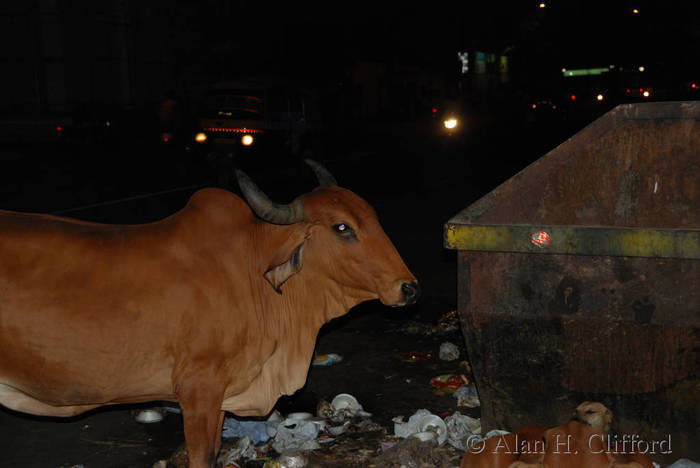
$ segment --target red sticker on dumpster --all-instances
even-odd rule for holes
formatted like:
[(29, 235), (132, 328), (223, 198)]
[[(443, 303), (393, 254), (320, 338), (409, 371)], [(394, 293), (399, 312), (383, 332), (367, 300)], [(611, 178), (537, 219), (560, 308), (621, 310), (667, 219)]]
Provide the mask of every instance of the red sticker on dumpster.
[(533, 233), (531, 237), (531, 242), (535, 245), (541, 248), (547, 247), (550, 241), (550, 237), (548, 233), (544, 231), (538, 231)]

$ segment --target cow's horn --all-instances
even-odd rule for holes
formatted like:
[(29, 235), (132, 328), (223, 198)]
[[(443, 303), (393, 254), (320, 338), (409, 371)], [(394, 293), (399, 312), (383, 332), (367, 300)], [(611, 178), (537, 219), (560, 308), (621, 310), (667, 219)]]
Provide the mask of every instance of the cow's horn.
[(284, 225), (293, 224), (304, 219), (303, 203), (299, 199), (289, 204), (278, 204), (270, 200), (244, 172), (236, 169), (236, 175), (240, 189), (254, 212), (262, 219), (270, 223)]
[(317, 178), (321, 186), (338, 186), (338, 183), (334, 177), (327, 169), (317, 162), (310, 159), (304, 159), (305, 163), (310, 166)]

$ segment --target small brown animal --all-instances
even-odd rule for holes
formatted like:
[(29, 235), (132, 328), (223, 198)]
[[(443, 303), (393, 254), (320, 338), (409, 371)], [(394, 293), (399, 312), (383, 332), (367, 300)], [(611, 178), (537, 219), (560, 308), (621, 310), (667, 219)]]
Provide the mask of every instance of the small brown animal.
[(577, 406), (572, 416), (572, 420), (588, 425), (592, 427), (601, 429), (603, 433), (608, 434), (610, 431), (610, 427), (612, 422), (613, 416), (612, 412), (605, 406), (602, 403), (585, 401)]
[[(564, 425), (545, 430), (540, 426), (527, 426), (515, 433), (485, 441), (480, 453), (471, 450), (465, 454), (460, 468), (639, 468), (654, 468), (646, 454), (632, 453), (617, 453), (608, 446), (608, 437), (613, 418), (612, 412), (601, 403), (587, 401), (580, 404), (573, 413), (572, 420)], [(517, 454), (503, 448), (519, 444), (518, 439), (530, 441), (533, 450), (529, 452), (521, 450)]]
[(528, 425), (515, 432), (500, 436), (495, 436), (475, 445), (466, 452), (460, 464), (460, 468), (509, 468), (515, 462), (522, 459), (530, 459), (534, 457), (541, 457), (544, 452), (544, 444), (542, 438), (545, 427), (534, 425)]

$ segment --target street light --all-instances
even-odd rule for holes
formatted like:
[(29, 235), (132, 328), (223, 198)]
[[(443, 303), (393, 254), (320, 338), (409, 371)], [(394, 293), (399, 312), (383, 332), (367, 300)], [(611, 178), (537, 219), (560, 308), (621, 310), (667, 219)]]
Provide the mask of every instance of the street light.
[(457, 127), (458, 122), (456, 118), (450, 118), (445, 120), (444, 120), (443, 124), (445, 128), (449, 130), (454, 129)]

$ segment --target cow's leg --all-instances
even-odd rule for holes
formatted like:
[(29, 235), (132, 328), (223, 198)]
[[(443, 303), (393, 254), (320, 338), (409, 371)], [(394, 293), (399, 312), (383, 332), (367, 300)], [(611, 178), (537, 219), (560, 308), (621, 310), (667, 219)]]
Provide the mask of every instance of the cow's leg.
[(215, 446), (214, 451), (215, 455), (218, 455), (221, 446), (222, 440), (221, 434), (222, 430), (223, 421), (225, 416), (225, 411), (221, 410), (219, 414), (219, 420), (217, 424), (218, 430), (217, 435), (215, 439)]
[(200, 379), (191, 378), (186, 382), (176, 386), (178, 399), (182, 410), (185, 436), (190, 468), (210, 468), (214, 467), (220, 444), (223, 413), (221, 409), (223, 398), (223, 390), (216, 390), (223, 387), (215, 382), (204, 382)]

